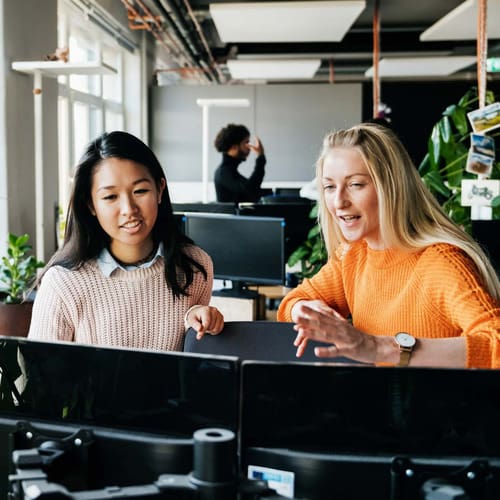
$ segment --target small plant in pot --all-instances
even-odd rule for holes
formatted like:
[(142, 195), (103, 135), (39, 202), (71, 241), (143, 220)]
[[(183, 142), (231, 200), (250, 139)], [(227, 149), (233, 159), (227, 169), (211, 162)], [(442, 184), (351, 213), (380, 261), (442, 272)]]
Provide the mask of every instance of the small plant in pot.
[(2, 257), (0, 261), (0, 335), (26, 336), (28, 332), (31, 318), (32, 301), (28, 298), (27, 294), (39, 268), (43, 267), (44, 263), (36, 259), (31, 253), (32, 248), (28, 243), (30, 237), (26, 234), (19, 236), (10, 233), (8, 237), (7, 255)]

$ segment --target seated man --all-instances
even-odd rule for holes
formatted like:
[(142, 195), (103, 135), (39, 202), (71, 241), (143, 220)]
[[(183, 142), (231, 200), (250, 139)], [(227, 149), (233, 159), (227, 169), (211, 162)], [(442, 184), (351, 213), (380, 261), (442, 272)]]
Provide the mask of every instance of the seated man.
[[(243, 125), (230, 124), (219, 131), (214, 142), (216, 150), (223, 154), (221, 163), (214, 174), (215, 189), (218, 202), (233, 202), (233, 203), (258, 201), (261, 195), (261, 184), (264, 177), (266, 160), (262, 144), (257, 137), (255, 145), (250, 144), (250, 131)], [(246, 160), (252, 149), (257, 155), (254, 170), (250, 177), (246, 178), (238, 172), (238, 167), (241, 162)]]

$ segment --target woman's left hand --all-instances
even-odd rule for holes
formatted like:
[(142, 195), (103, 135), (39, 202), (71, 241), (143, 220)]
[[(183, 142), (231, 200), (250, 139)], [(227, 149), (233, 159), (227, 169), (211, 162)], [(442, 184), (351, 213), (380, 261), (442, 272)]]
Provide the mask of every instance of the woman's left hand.
[(224, 318), (221, 312), (216, 307), (210, 306), (204, 306), (200, 305), (200, 306), (193, 308), (189, 313), (186, 319), (186, 322), (188, 326), (193, 328), (197, 333), (197, 340), (201, 339), (206, 333), (213, 335), (217, 335), (222, 331), (224, 324)]
[(376, 337), (365, 333), (357, 329), (349, 322), (333, 309), (328, 310), (317, 308), (312, 308), (305, 304), (300, 304), (297, 309), (294, 328), (298, 333), (294, 343), (297, 348), (297, 357), (301, 356), (306, 348), (308, 339), (334, 344), (332, 346), (315, 348), (315, 354), (319, 357), (345, 357), (362, 362), (373, 363), (377, 361), (377, 354), (378, 346)]

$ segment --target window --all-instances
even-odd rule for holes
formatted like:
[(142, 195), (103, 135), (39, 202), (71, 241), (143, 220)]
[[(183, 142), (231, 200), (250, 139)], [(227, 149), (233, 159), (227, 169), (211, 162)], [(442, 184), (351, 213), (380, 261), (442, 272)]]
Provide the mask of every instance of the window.
[[(74, 168), (80, 157), (86, 144), (103, 132), (120, 129), (126, 130), (126, 112), (124, 100), (125, 78), (124, 80), (125, 61), (133, 62), (136, 67), (139, 57), (138, 52), (130, 54), (113, 37), (91, 21), (77, 6), (80, 2), (71, 2), (67, 0), (59, 0), (58, 9), (58, 47), (69, 47), (69, 61), (73, 63), (98, 62), (114, 69), (115, 73), (97, 74), (82, 74), (62, 75), (58, 77), (59, 90), (58, 115), (59, 167), (59, 217), (65, 219), (65, 212), (69, 199), (74, 172)], [(127, 84), (135, 87), (129, 91), (133, 95), (140, 95), (136, 88), (140, 86), (140, 78), (127, 79)], [(135, 109), (141, 106), (131, 102), (131, 106)], [(59, 230), (63, 232), (63, 225), (59, 224)]]

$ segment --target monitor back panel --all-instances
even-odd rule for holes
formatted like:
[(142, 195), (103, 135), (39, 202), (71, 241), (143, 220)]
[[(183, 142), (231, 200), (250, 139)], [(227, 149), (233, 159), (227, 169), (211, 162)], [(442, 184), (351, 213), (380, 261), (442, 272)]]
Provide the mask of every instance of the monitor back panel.
[[(425, 462), (425, 474), (430, 468), (444, 474), (444, 470), (461, 469), (477, 458), (485, 459), (493, 469), (492, 480), (496, 492), (500, 495), (500, 405), (500, 372), (496, 370), (461, 370), (412, 368), (404, 369), (360, 366), (289, 364), (245, 361), (242, 365), (242, 414), (241, 435), (242, 473), (246, 475), (251, 466), (266, 475), (266, 468), (271, 470), (270, 476), (294, 482), (296, 498), (390, 498), (392, 464), (394, 457), (404, 457)], [(416, 485), (407, 486), (400, 482), (399, 491), (405, 500), (423, 497), (407, 493)]]

